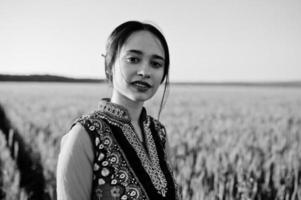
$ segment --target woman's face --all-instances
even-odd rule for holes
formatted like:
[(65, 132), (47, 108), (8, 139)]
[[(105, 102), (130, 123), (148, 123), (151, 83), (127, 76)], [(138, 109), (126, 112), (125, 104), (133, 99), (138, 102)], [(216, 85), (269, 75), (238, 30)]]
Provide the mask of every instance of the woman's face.
[(151, 98), (156, 92), (160, 84), (163, 77), (164, 71), (164, 61), (165, 57), (164, 54), (164, 50), (159, 40), (151, 33), (147, 31), (138, 31), (131, 34), (122, 47), (119, 53), (116, 58), (115, 62), (112, 69), (113, 77), (113, 92), (123, 98), (126, 98), (132, 101), (137, 102), (143, 102)]

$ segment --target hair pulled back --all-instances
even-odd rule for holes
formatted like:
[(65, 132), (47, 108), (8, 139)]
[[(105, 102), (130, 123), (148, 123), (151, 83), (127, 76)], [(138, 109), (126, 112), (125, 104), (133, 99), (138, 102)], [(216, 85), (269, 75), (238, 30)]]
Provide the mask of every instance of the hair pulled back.
[(148, 23), (144, 23), (137, 21), (128, 21), (123, 23), (114, 29), (110, 35), (107, 41), (106, 48), (106, 54), (104, 55), (105, 61), (105, 71), (106, 77), (110, 83), (113, 79), (112, 74), (112, 68), (115, 62), (116, 58), (119, 54), (121, 49), (127, 40), (134, 32), (143, 31), (148, 31), (156, 37), (160, 42), (163, 48), (164, 52), (164, 71), (162, 79), (161, 84), (165, 81), (164, 90), (160, 105), (159, 113), (157, 114), (159, 119), (162, 108), (165, 101), (165, 94), (167, 89), (169, 85), (169, 67), (170, 63), (169, 50), (167, 42), (164, 36), (158, 28), (153, 25)]
[(158, 38), (163, 48), (164, 52), (165, 59), (164, 68), (164, 72), (163, 77), (161, 83), (163, 82), (168, 75), (169, 69), (169, 51), (167, 43), (165, 38), (161, 32), (154, 26), (148, 23), (144, 23), (137, 21), (128, 21), (124, 23), (115, 28), (108, 38), (106, 46), (105, 65), (105, 70), (106, 76), (109, 81), (112, 81), (112, 67), (122, 47), (127, 40), (134, 32), (141, 31), (148, 31)]

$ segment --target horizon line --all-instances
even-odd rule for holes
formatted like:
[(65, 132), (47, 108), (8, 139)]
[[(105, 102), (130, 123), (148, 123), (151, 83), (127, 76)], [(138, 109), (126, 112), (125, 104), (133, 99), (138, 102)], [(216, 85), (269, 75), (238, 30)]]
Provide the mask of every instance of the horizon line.
[[(194, 80), (192, 81), (186, 80), (174, 81), (170, 81), (171, 84), (218, 84), (216, 85), (225, 84), (283, 84), (292, 83), (301, 85), (301, 79), (283, 80), (278, 79), (280, 80), (219, 80), (203, 81), (199, 80), (199, 81)], [(86, 82), (84, 81), (90, 82), (94, 82), (92, 81), (99, 82), (105, 82), (106, 78), (81, 77), (77, 77), (65, 75), (52, 74), (48, 73), (40, 74), (16, 74), (4, 73), (0, 73), (0, 81), (6, 81), (1, 78), (5, 77), (9, 77), (13, 79), (18, 78), (28, 78), (32, 77), (41, 78), (47, 78), (45, 77), (51, 78), (55, 78), (63, 80), (73, 80), (75, 83), (78, 79), (79, 82)], [(19, 80), (14, 80), (17, 81)]]

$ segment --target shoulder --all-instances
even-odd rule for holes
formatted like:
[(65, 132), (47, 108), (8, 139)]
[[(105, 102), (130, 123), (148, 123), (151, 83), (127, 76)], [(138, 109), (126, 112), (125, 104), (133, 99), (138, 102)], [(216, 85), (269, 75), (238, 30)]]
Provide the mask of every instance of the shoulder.
[(104, 120), (100, 117), (103, 114), (99, 111), (93, 111), (93, 112), (83, 115), (76, 119), (73, 123), (71, 127), (72, 128), (77, 124), (81, 124), (81, 125), (88, 133), (93, 132), (99, 132), (99, 133), (103, 131), (107, 126)]
[(153, 118), (154, 117), (149, 116), (151, 120), (154, 125), (154, 128), (160, 138), (161, 142), (165, 145), (167, 135), (166, 132), (165, 126), (158, 120)]
[(97, 115), (99, 114), (99, 111), (94, 111), (86, 114), (84, 114), (79, 117), (75, 119), (72, 125), (72, 127), (77, 123), (84, 124), (88, 123), (96, 119), (97, 119)]
[(87, 199), (90, 194), (90, 185), (92, 174), (92, 168), (94, 156), (92, 145), (90, 139), (83, 126), (77, 123), (70, 129), (68, 133), (63, 136), (61, 141), (60, 150), (58, 157), (56, 174), (57, 186), (57, 195), (58, 199)]
[(61, 146), (65, 146), (68, 145), (73, 144), (73, 146), (80, 146), (86, 143), (86, 141), (90, 141), (87, 139), (89, 139), (87, 134), (84, 128), (80, 124), (76, 123), (69, 131), (69, 132), (62, 137)]
[(62, 160), (66, 161), (71, 159), (75, 161), (78, 160), (84, 160), (88, 159), (91, 162), (93, 158), (93, 150), (91, 145), (91, 141), (85, 129), (81, 125), (77, 123), (69, 130), (69, 132), (62, 137), (60, 147), (60, 160)]

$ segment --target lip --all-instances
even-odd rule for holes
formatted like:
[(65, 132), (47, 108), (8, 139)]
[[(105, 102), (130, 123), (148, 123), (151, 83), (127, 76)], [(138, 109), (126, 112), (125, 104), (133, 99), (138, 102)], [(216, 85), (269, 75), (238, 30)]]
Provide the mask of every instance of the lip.
[(139, 87), (151, 88), (152, 86), (152, 85), (144, 81), (134, 81), (130, 84), (132, 84)]

